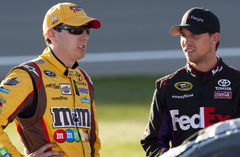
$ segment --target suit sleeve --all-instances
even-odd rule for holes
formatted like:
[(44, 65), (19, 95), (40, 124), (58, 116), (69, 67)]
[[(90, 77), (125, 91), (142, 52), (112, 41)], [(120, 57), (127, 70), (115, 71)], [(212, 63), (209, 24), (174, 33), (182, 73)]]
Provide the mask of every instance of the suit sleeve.
[(163, 91), (160, 87), (160, 83), (157, 83), (155, 92), (154, 93), (152, 103), (151, 102), (150, 116), (143, 138), (141, 139), (141, 143), (144, 150), (145, 150), (146, 154), (147, 157), (155, 157), (160, 155), (167, 151), (169, 148), (169, 143), (171, 139), (171, 132), (169, 120), (170, 120), (169, 113), (166, 108), (164, 104), (164, 95)]
[(8, 153), (15, 157), (19, 157), (24, 156), (19, 152), (18, 152), (14, 145), (11, 142), (7, 134), (4, 130), (8, 125), (10, 123), (14, 121), (18, 115), (22, 111), (28, 106), (25, 105), (29, 103), (26, 102), (31, 102), (32, 100), (33, 90), (32, 83), (31, 79), (29, 75), (26, 71), (20, 69), (16, 69), (9, 73), (8, 76), (1, 82), (0, 89), (0, 156), (4, 156)]
[(99, 129), (96, 114), (96, 108), (94, 96), (94, 88), (93, 83), (91, 79), (87, 73), (81, 69), (80, 70), (84, 75), (88, 83), (90, 91), (91, 101), (92, 99), (91, 107), (92, 111), (91, 120), (91, 124), (90, 139), (91, 153), (91, 157), (100, 157), (100, 152), (101, 144), (99, 136)]
[(94, 157), (100, 157), (100, 151), (101, 145), (99, 135), (99, 130), (98, 123), (96, 119), (96, 112), (95, 103), (93, 100), (93, 114), (92, 123), (94, 127), (91, 128), (91, 139), (93, 142), (91, 144), (92, 149), (91, 153), (92, 152), (91, 156)]

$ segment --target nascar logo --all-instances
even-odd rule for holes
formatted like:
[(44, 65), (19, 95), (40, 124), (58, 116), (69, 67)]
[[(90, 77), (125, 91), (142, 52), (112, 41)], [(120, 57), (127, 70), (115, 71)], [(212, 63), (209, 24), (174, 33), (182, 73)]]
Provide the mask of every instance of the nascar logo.
[(193, 87), (193, 85), (189, 82), (178, 82), (174, 84), (175, 88), (181, 91), (188, 91), (192, 89)]

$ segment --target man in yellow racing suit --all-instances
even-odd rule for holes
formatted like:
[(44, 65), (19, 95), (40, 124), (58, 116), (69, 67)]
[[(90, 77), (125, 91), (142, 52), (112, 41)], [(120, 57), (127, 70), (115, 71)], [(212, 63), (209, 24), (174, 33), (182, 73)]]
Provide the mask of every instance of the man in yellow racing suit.
[[(4, 130), (9, 124), (15, 120), (18, 131), (26, 150), (27, 157), (44, 155), (49, 156), (58, 156), (73, 157), (77, 156), (84, 157), (99, 157), (100, 142), (98, 132), (94, 99), (94, 89), (91, 81), (87, 74), (82, 69), (78, 68), (77, 60), (84, 57), (89, 35), (90, 28), (100, 28), (101, 24), (99, 20), (87, 16), (83, 9), (72, 3), (60, 3), (50, 8), (45, 17), (43, 24), (43, 33), (48, 46), (38, 58), (20, 65), (11, 70), (5, 79), (1, 82), (0, 89), (0, 157), (7, 157), (12, 156), (17, 157), (24, 156), (13, 146)], [(48, 143), (55, 143), (54, 145)]]

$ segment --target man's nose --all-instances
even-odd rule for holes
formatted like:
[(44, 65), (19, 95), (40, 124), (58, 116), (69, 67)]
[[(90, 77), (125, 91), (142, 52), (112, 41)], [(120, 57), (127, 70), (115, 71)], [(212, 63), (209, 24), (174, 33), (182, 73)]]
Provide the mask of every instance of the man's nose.
[(81, 35), (81, 40), (84, 41), (89, 40), (89, 35), (85, 29)]

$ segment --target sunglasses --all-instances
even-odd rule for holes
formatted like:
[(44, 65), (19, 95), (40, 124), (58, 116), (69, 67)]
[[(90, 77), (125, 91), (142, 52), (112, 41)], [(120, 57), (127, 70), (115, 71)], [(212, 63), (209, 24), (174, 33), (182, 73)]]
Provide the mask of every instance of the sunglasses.
[(62, 29), (66, 30), (71, 34), (77, 35), (82, 34), (85, 30), (89, 36), (90, 32), (90, 27), (88, 25), (80, 26), (71, 26), (63, 24), (61, 24), (56, 26), (55, 25), (54, 29), (59, 32), (61, 32)]

